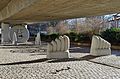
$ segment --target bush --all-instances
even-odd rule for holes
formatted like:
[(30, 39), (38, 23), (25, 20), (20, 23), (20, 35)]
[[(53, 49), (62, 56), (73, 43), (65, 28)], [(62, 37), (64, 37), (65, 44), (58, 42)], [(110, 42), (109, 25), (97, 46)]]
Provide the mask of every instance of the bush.
[(76, 41), (77, 33), (73, 32), (69, 32), (71, 33), (64, 34), (67, 35), (69, 37), (71, 42), (72, 42)]
[(101, 37), (110, 42), (111, 43), (120, 43), (120, 28), (110, 28), (112, 29), (107, 29), (107, 30), (102, 32), (101, 35)]
[(58, 33), (54, 33), (47, 36), (49, 37), (46, 39), (50, 39), (48, 40), (50, 41), (54, 40), (59, 37), (59, 34)]
[(41, 40), (43, 41), (47, 41), (48, 35), (42, 33), (40, 34), (41, 36)]
[(77, 42), (90, 42), (91, 38), (90, 40), (90, 35), (86, 33), (80, 33), (82, 34), (78, 34), (77, 37)]
[(86, 33), (80, 33), (78, 34), (74, 32), (69, 32), (71, 33), (64, 34), (66, 35), (70, 38), (71, 42), (89, 42), (90, 40), (90, 35)]
[[(74, 32), (70, 32), (70, 33), (63, 34), (63, 35), (67, 35), (70, 39), (71, 42), (90, 42), (91, 40), (91, 35), (87, 33), (80, 33), (78, 34)], [(41, 40), (44, 41), (50, 42), (50, 41), (54, 40), (60, 36), (60, 34), (56, 33), (48, 35), (42, 34), (41, 35)]]

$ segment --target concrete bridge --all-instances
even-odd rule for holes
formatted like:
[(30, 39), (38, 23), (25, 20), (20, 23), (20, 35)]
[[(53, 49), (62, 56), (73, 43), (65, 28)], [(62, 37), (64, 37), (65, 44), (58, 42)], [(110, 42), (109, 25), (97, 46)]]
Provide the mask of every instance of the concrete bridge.
[(120, 0), (0, 0), (0, 21), (2, 22), (15, 23), (20, 23), (33, 22), (46, 20), (63, 19), (73, 18), (89, 16), (100, 15), (114, 13), (119, 12), (120, 8)]
[(4, 40), (8, 41), (8, 34), (6, 34), (9, 30), (9, 24), (27, 24), (29, 22), (36, 22), (49, 20), (64, 19), (76, 18), (81, 17), (85, 17), (99, 15), (109, 14), (114, 13), (118, 13), (120, 10), (120, 0), (0, 0), (0, 21), (2, 24), (2, 37), (4, 42)]

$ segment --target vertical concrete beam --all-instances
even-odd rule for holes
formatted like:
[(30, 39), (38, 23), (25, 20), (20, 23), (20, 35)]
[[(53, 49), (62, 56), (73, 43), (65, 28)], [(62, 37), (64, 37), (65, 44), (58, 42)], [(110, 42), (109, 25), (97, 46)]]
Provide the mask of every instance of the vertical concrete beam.
[(9, 31), (10, 33), (9, 28), (9, 24), (1, 23), (1, 44), (4, 44), (9, 42)]

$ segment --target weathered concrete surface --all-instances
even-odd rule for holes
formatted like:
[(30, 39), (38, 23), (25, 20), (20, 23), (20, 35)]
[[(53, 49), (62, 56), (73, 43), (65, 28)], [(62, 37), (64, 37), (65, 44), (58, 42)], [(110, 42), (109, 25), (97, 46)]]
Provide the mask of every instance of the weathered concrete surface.
[[(9, 4), (0, 11), (0, 21), (7, 22), (26, 22), (37, 21), (48, 20), (59, 19), (63, 19), (79, 17), (90, 16), (97, 15), (101, 15), (106, 14), (115, 13), (120, 11), (120, 1), (118, 0), (87, 0), (10, 0)], [(2, 0), (0, 3), (1, 4)], [(4, 0), (6, 1), (8, 0)]]
[(0, 0), (0, 10), (2, 10), (5, 6), (6, 8), (7, 4), (12, 0)]

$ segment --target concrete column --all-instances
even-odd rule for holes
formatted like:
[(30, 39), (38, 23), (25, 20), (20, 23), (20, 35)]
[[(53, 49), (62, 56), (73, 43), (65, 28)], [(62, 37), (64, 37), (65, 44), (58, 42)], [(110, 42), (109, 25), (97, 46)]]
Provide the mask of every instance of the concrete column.
[(1, 23), (1, 44), (4, 44), (9, 42), (10, 41), (9, 38), (9, 32), (10, 32), (9, 28), (9, 24)]

